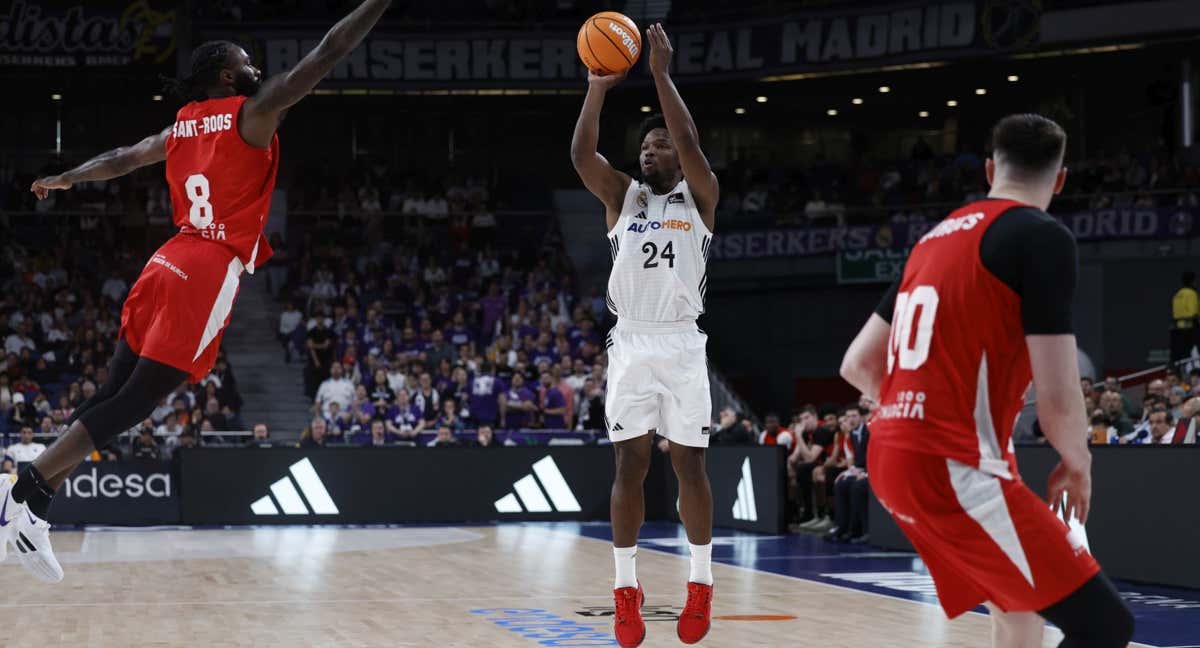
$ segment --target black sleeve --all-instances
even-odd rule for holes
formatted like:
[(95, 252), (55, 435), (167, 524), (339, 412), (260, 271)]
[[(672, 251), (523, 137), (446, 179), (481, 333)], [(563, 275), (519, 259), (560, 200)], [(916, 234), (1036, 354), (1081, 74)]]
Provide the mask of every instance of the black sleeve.
[(1010, 209), (996, 219), (984, 234), (979, 248), (983, 266), (1020, 296), (1023, 326), (1025, 335), (1072, 334), (1072, 310), (1078, 267), (1075, 239), (1067, 228), (1043, 211), (1028, 207)]
[(894, 307), (896, 298), (902, 277), (898, 277), (891, 285), (885, 293), (874, 312), (890, 324), (893, 316)]

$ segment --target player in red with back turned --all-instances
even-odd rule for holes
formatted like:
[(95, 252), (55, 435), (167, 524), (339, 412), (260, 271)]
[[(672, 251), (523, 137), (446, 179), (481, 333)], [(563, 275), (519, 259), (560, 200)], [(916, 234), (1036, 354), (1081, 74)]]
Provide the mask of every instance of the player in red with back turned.
[(264, 81), (244, 50), (230, 42), (205, 42), (192, 53), (190, 74), (176, 84), (186, 104), (179, 110), (174, 124), (130, 147), (108, 151), (67, 172), (35, 181), (31, 190), (42, 199), (52, 190), (67, 190), (77, 183), (115, 178), (164, 159), (178, 233), (155, 252), (127, 296), (108, 380), (93, 397), (76, 409), (68, 431), (12, 481), (0, 480), (0, 553), (12, 542), (24, 567), (46, 582), (61, 581), (63, 573), (49, 542), (49, 525), (44, 521), (54, 493), (85, 456), (149, 415), (157, 402), (184, 381), (198, 382), (212, 369), (243, 271), (252, 272), (273, 254), (262, 234), (279, 163), (278, 127), (287, 109), (305, 97), (330, 70), (359, 44), (390, 5), (390, 0), (364, 0), (292, 69)]
[(1070, 232), (1044, 211), (1065, 183), (1065, 134), (1059, 125), (1041, 115), (1006, 116), (993, 129), (993, 156), (985, 163), (990, 196), (956, 210), (915, 244), (902, 275), (848, 349), (840, 372), (848, 381), (881, 404), (874, 422), (868, 468), (872, 488), (923, 559), (933, 579), (944, 611), (951, 619), (986, 602), (993, 618), (992, 645), (1015, 648), (1042, 645), (1043, 617), (1064, 631), (1061, 647), (1125, 647), (1133, 632), (1133, 617), (1082, 542), (1020, 479), (1011, 442), (1012, 429), (1031, 378), (1038, 394), (1037, 413), (1043, 431), (1062, 459), (1049, 478), (1048, 501), (1085, 523), (1091, 499), (1091, 458), (1086, 443), (1087, 422), (1080, 391), (1071, 313), (1077, 270), (1077, 250)]

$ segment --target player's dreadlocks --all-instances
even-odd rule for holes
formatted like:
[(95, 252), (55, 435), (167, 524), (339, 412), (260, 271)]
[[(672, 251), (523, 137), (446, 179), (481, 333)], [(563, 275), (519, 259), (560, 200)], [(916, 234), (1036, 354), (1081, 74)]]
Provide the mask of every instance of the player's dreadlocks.
[(206, 91), (217, 83), (218, 74), (228, 63), (230, 52), (237, 45), (228, 41), (208, 41), (196, 47), (191, 54), (189, 74), (179, 79), (162, 76), (165, 91), (178, 95), (184, 101), (202, 101), (208, 98)]

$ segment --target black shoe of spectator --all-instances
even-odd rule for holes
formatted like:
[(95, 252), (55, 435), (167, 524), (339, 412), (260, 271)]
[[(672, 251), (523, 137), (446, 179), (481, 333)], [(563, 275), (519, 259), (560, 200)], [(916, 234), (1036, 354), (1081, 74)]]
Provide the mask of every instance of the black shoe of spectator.
[(850, 544), (856, 545), (860, 545), (869, 543), (870, 539), (869, 534), (865, 534), (849, 539)]

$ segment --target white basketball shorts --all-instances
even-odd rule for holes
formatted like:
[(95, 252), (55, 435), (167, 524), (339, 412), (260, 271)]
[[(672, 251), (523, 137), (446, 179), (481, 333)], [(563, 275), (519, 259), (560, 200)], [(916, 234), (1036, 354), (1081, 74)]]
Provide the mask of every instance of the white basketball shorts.
[(610, 440), (614, 443), (640, 437), (654, 430), (674, 443), (696, 447), (708, 447), (712, 412), (706, 352), (707, 337), (694, 322), (652, 323), (619, 319), (606, 342), (609, 363), (605, 406), (606, 424)]

